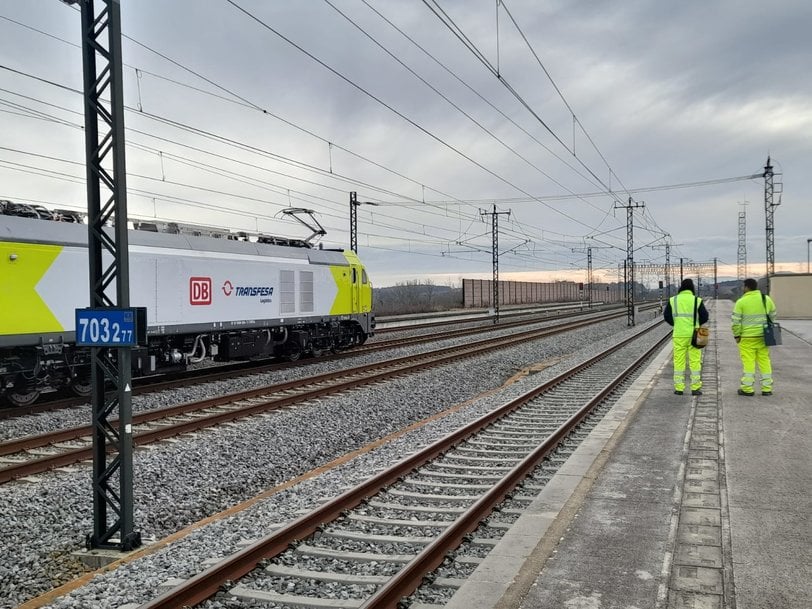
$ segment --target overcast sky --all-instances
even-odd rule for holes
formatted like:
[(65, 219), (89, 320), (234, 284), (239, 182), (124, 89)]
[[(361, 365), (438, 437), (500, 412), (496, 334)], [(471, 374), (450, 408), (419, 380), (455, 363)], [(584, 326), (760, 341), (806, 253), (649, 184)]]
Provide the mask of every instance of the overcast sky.
[[(309, 236), (305, 228), (280, 212), (290, 206), (312, 209), (327, 232), (324, 247), (349, 247), (349, 191), (378, 206), (359, 207), (359, 252), (377, 286), (428, 278), (442, 284), (491, 275), (491, 216), (480, 213), (498, 210), (501, 279), (585, 279), (586, 247), (593, 247), (594, 267), (615, 272), (626, 248), (626, 209), (614, 209), (616, 201), (645, 202), (634, 213), (635, 260), (663, 264), (668, 239), (672, 260), (719, 261), (722, 276), (736, 276), (738, 213), (746, 209), (748, 274), (762, 273), (765, 259), (764, 180), (759, 177), (770, 154), (783, 189), (775, 215), (776, 269), (805, 271), (812, 226), (812, 37), (812, 4), (806, 0), (687, 2), (617, 2), (486, 0), (290, 0), (126, 0), (122, 2), (129, 215), (298, 237)], [(77, 10), (55, 0), (0, 0), (0, 198), (85, 210), (80, 23)]]

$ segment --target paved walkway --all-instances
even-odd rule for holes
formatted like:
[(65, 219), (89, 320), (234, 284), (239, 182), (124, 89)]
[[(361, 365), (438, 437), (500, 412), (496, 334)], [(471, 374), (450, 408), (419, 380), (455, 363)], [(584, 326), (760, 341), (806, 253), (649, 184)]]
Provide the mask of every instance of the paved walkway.
[(674, 396), (671, 381), (670, 348), (663, 352), (572, 458), (517, 525), (454, 598), (449, 609), (497, 608), (502, 609), (684, 609), (809, 609), (812, 605), (812, 437), (812, 413), (809, 386), (812, 366), (812, 321), (786, 320), (783, 346), (771, 349), (775, 381), (773, 397), (743, 397), (736, 395), (741, 372), (737, 349), (730, 332), (731, 301), (715, 302), (712, 345), (704, 351), (703, 396)]

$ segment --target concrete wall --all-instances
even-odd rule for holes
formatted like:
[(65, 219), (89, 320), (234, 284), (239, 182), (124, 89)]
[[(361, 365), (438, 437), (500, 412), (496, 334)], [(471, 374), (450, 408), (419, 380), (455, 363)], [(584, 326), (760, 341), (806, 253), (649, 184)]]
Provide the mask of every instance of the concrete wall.
[(779, 319), (812, 319), (812, 274), (795, 274), (791, 275), (773, 275), (770, 279), (770, 294), (776, 304)]

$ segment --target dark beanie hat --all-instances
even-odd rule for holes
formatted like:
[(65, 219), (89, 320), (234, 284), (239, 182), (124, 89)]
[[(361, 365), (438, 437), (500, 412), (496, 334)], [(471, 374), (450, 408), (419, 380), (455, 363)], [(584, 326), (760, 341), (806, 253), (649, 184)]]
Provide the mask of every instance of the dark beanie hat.
[(689, 278), (687, 278), (682, 281), (680, 286), (679, 291), (690, 290), (693, 294), (695, 291), (693, 280)]

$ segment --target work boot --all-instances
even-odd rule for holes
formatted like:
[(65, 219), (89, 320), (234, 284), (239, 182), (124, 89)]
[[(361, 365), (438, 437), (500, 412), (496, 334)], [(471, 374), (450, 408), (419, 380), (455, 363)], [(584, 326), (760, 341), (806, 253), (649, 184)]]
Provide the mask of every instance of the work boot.
[(763, 396), (772, 396), (772, 391), (762, 391), (761, 394)]
[(754, 392), (746, 392), (741, 389), (739, 389), (737, 393), (742, 396), (752, 397), (754, 396)]
[(697, 389), (696, 390), (692, 390), (692, 395), (695, 396), (699, 396), (703, 394), (703, 393), (701, 390)]
[(683, 391), (681, 390), (675, 390), (674, 393), (676, 395), (683, 395)]

